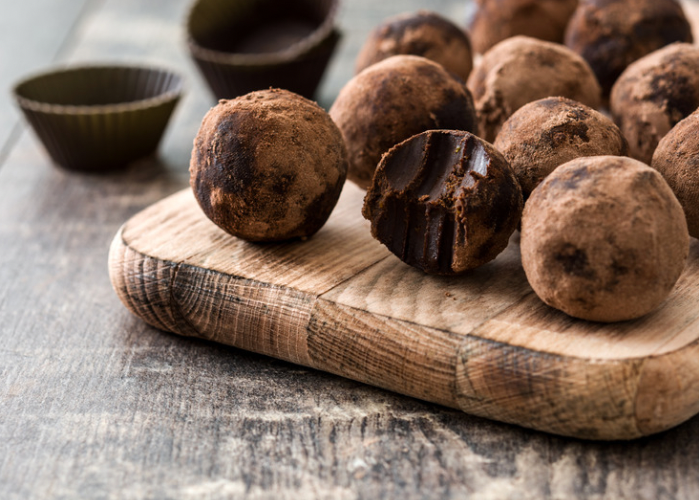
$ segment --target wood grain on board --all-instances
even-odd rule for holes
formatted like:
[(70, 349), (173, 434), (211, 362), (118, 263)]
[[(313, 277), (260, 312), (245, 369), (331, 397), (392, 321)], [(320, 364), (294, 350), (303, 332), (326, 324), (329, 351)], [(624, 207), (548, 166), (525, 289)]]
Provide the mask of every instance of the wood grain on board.
[(128, 308), (153, 326), (184, 335), (199, 337), (286, 360), (483, 416), (558, 434), (595, 439), (628, 439), (658, 432), (685, 421), (699, 411), (699, 242), (694, 241), (688, 267), (668, 300), (657, 311), (639, 320), (610, 325), (576, 320), (544, 305), (532, 292), (521, 267), (517, 234), (497, 260), (462, 277), (432, 277), (404, 264), (371, 237), (367, 222), (360, 215), (363, 192), (348, 182), (337, 207), (326, 226), (309, 241), (278, 244), (250, 244), (226, 234), (206, 218), (187, 189), (148, 208), (126, 223), (115, 238), (109, 262), (114, 288)]

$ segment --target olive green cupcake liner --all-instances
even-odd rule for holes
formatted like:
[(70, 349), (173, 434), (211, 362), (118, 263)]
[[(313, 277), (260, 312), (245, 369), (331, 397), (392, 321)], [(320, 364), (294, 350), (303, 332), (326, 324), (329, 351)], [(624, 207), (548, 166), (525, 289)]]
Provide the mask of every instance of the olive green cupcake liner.
[(188, 46), (192, 57), (217, 98), (232, 98), (252, 91), (271, 87), (284, 88), (312, 99), (341, 37), (341, 33), (334, 26), (339, 4), (338, 0), (299, 0), (292, 2), (277, 0), (197, 0), (192, 5), (187, 20)]
[(299, 94), (310, 99), (314, 96), (328, 64), (341, 37), (340, 31), (333, 30), (324, 44), (316, 48), (314, 52), (307, 54), (304, 57), (279, 63), (272, 66), (250, 65), (224, 65), (204, 59), (194, 57), (195, 62), (205, 78), (215, 96), (219, 99), (236, 97), (253, 91), (272, 87), (286, 89)]
[(151, 154), (156, 150), (172, 113), (181, 96), (183, 81), (179, 75), (169, 70), (149, 67), (111, 65), (107, 66), (86, 66), (58, 69), (25, 79), (14, 87), (13, 94), (23, 113), (55, 163), (69, 170), (92, 171), (112, 170)]

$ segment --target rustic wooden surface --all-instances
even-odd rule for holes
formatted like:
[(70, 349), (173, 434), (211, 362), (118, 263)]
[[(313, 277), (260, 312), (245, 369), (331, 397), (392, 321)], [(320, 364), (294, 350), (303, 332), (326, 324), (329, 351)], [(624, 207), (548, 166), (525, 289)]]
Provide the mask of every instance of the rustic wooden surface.
[(518, 235), (514, 235), (508, 248), (490, 264), (460, 277), (432, 277), (405, 265), (370, 236), (369, 223), (360, 216), (364, 191), (349, 182), (327, 224), (310, 241), (262, 245), (251, 244), (228, 235), (205, 217), (189, 189), (184, 189), (134, 216), (118, 232), (111, 247), (109, 267), (113, 286), (127, 308), (153, 326), (169, 332), (206, 339), (318, 369), (475, 414), (567, 436), (609, 440), (631, 439), (665, 430), (694, 416), (699, 409), (699, 242), (692, 247), (688, 265), (670, 297), (659, 309), (641, 319), (611, 325), (580, 321), (545, 306), (532, 291), (521, 267)]
[[(51, 62), (105, 59), (148, 60), (178, 67), (188, 75), (189, 92), (175, 115), (158, 159), (141, 162), (120, 175), (82, 176), (56, 171), (31, 133), (15, 128), (19, 120), (6, 95), (0, 97), (3, 121), (0, 178), (0, 498), (322, 498), (343, 499), (389, 497), (416, 498), (590, 498), (695, 499), (699, 491), (699, 418), (667, 432), (628, 443), (593, 443), (557, 437), (475, 417), (326, 374), (216, 344), (170, 335), (149, 327), (126, 311), (110, 287), (106, 266), (109, 243), (120, 225), (139, 210), (186, 186), (189, 148), (200, 118), (213, 102), (183, 51), (180, 22), (187, 6), (185, 0), (27, 0), (0, 4), (0, 75), (9, 81)], [(347, 0), (342, 17), (348, 37), (320, 94), (326, 107), (351, 70), (351, 57), (374, 18), (426, 4), (418, 2)], [(463, 11), (463, 1), (433, 2), (429, 4), (457, 19)]]

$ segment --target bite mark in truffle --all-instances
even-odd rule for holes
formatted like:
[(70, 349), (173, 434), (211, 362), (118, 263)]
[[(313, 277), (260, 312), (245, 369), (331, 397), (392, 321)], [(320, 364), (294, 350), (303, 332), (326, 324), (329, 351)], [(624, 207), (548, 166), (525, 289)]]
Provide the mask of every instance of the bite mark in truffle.
[(497, 151), (488, 144), (467, 132), (441, 130), (421, 133), (392, 148), (382, 159), (364, 202), (363, 216), (372, 222), (372, 234), (403, 261), (428, 273), (445, 275), (458, 274), (487, 263), (505, 249), (521, 215), (522, 205), (521, 191), (507, 163)]

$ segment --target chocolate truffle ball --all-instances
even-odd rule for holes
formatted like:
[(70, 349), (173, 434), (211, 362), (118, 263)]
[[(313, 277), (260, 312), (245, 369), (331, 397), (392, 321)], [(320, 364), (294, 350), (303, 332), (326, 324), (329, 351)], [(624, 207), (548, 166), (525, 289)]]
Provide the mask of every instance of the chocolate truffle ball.
[(264, 90), (250, 93), (232, 100), (223, 100), (206, 114), (196, 137), (190, 163), (190, 182), (197, 201), (208, 218), (230, 234), (253, 242), (267, 242), (309, 237), (319, 230), (327, 220), (339, 197), (347, 172), (347, 157), (341, 134), (326, 112), (313, 102), (286, 90)]
[(367, 68), (348, 82), (340, 92), (330, 111), (330, 115), (342, 132), (348, 150), (349, 166), (348, 178), (364, 189), (368, 187), (383, 153), (396, 144), (418, 133), (432, 129), (454, 129), (475, 132), (477, 125), (472, 96), (463, 82), (436, 63), (419, 56), (400, 55), (391, 57)]
[(521, 241), (522, 262), (527, 277), (536, 294), (547, 304), (577, 318), (606, 322), (628, 320), (640, 317), (655, 309), (671, 292), (684, 267), (689, 249), (689, 238), (682, 208), (669, 187), (657, 171), (631, 158), (608, 156), (579, 158), (560, 166), (534, 191), (526, 204), (522, 220)]
[(578, 4), (578, 0), (476, 0), (477, 9), (470, 23), (470, 32), (475, 52), (484, 53), (493, 46), (505, 39), (519, 35), (529, 36), (547, 41), (562, 43), (567, 25)]
[(527, 103), (550, 96), (561, 96), (570, 98), (594, 108), (600, 105), (600, 88), (591, 69), (582, 58), (565, 47), (560, 45), (528, 37), (518, 36), (506, 40), (498, 44), (485, 54), (481, 62), (472, 73), (468, 81), (468, 87), (473, 94), (479, 121), (480, 136), (490, 142), (494, 141), (502, 125), (514, 112)]
[(674, 0), (580, 0), (579, 6), (573, 16), (567, 29), (565, 40), (566, 45), (579, 54), (589, 63), (596, 75), (606, 98), (611, 91), (613, 85), (622, 72), (634, 61), (664, 46), (674, 42), (693, 42), (691, 27), (679, 3)]
[(660, 142), (652, 160), (652, 167), (658, 170), (663, 176), (675, 194), (684, 211), (689, 229), (689, 235), (699, 239), (699, 110), (677, 124)]
[(449, 71), (466, 81), (473, 67), (473, 57), (468, 36), (461, 28), (436, 13), (424, 11), (409, 13), (387, 19), (372, 31), (361, 50), (356, 61), (356, 73), (360, 72), (369, 66), (394, 55), (412, 55), (421, 56), (441, 64)]
[(611, 120), (595, 110), (570, 99), (559, 97), (551, 97), (527, 104), (514, 113), (505, 123), (496, 140), (494, 145), (505, 157), (514, 171), (522, 188), (524, 199), (557, 167), (573, 159), (586, 156), (600, 156), (604, 155), (623, 156), (628, 154), (627, 142), (616, 125)]
[(363, 216), (371, 222), (372, 235), (403, 261), (430, 274), (449, 275), (461, 273), (489, 262), (507, 247), (511, 235), (519, 222), (523, 204), (520, 187), (505, 159), (489, 144), (468, 132), (439, 130), (423, 132), (395, 146), (382, 158), (364, 202)]
[(613, 117), (629, 142), (631, 156), (649, 165), (660, 140), (680, 121), (695, 111), (699, 106), (699, 47), (689, 44), (673, 44), (650, 54), (630, 65), (614, 85), (610, 102)]

